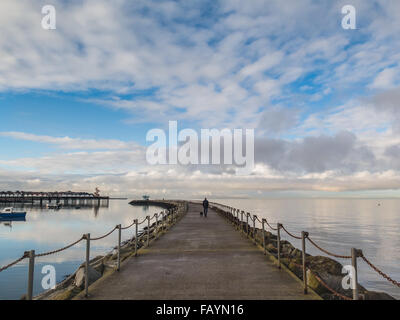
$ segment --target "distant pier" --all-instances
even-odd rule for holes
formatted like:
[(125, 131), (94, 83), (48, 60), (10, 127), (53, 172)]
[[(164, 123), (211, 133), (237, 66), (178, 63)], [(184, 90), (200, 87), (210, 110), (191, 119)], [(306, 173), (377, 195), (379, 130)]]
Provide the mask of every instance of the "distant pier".
[(35, 204), (42, 206), (46, 204), (53, 204), (51, 203), (61, 204), (65, 206), (107, 206), (108, 208), (110, 197), (106, 196), (102, 196), (96, 195), (92, 193), (82, 192), (37, 192), (15, 191), (16, 192), (9, 191), (2, 191), (0, 194), (0, 203), (12, 203)]

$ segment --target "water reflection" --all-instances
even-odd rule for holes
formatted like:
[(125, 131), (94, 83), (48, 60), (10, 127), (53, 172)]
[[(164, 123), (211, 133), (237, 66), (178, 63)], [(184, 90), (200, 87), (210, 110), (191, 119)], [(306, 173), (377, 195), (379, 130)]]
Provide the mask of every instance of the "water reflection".
[(26, 221), (25, 217), (21, 218), (5, 219), (1, 219), (0, 217), (0, 224), (11, 229), (12, 229), (13, 222), (14, 223), (20, 222), (24, 222)]
[[(127, 200), (122, 201), (116, 200), (110, 202), (109, 206), (81, 206), (79, 210), (74, 206), (63, 206), (57, 209), (49, 209), (36, 205), (19, 205), (18, 208), (24, 208), (27, 212), (26, 221), (1, 221), (0, 230), (0, 267), (20, 257), (25, 251), (34, 250), (38, 253), (42, 253), (63, 247), (81, 238), (84, 233), (91, 233), (91, 237), (98, 237), (108, 232), (120, 223), (124, 226), (130, 225), (134, 219), (140, 219), (157, 212), (162, 212), (161, 208), (150, 206), (146, 208), (129, 205)], [(85, 254), (85, 244), (83, 240), (75, 246), (58, 254), (35, 259), (40, 279), (40, 265), (51, 264), (56, 267), (57, 279), (62, 281), (62, 277), (73, 272), (84, 260)], [(22, 263), (5, 271), (0, 273), (0, 299), (18, 299), (25, 290), (26, 280), (26, 258)], [(117, 243), (117, 231), (106, 238), (91, 243), (91, 257), (105, 254), (114, 248)], [(129, 239), (134, 235), (134, 227), (122, 231), (122, 241)], [(35, 294), (39, 293), (41, 289), (40, 282), (35, 284)], [(140, 229), (146, 225), (143, 224)]]

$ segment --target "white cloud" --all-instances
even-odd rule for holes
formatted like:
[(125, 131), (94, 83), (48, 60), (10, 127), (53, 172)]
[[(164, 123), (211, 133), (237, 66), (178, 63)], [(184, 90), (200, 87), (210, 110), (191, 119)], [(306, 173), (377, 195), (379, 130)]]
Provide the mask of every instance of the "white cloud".
[(65, 137), (54, 137), (42, 135), (38, 135), (22, 132), (0, 132), (0, 136), (5, 137), (21, 140), (43, 143), (52, 144), (64, 149), (79, 149), (83, 150), (100, 149), (127, 149), (137, 147), (139, 146), (135, 143), (129, 143), (114, 139), (108, 140), (85, 139)]
[[(396, 94), (390, 95), (390, 104), (383, 112), (357, 99), (361, 90), (389, 89), (398, 84), (398, 62), (400, 58), (400, 5), (393, 1), (354, 1), (357, 11), (363, 18), (363, 27), (352, 33), (340, 30), (340, 3), (303, 0), (289, 2), (257, 0), (253, 1), (221, 0), (217, 4), (182, 1), (127, 1), (119, 0), (53, 1), (59, 17), (56, 31), (44, 31), (41, 27), (40, 4), (27, 0), (2, 0), (0, 6), (1, 33), (8, 36), (0, 38), (0, 89), (2, 93), (39, 90), (77, 92), (92, 89), (103, 90), (111, 94), (88, 98), (89, 102), (128, 112), (131, 121), (166, 122), (166, 119), (200, 124), (206, 127), (259, 127), (263, 133), (287, 134), (291, 139), (276, 141), (277, 149), (292, 145), (285, 157), (276, 159), (279, 150), (269, 156), (277, 161), (285, 160), (286, 167), (278, 172), (271, 163), (258, 163), (253, 177), (235, 178), (221, 168), (195, 171), (191, 168), (149, 168), (144, 161), (144, 149), (134, 143), (116, 140), (55, 137), (19, 132), (1, 132), (0, 136), (53, 145), (72, 152), (0, 161), (0, 165), (27, 170), (16, 173), (14, 182), (10, 171), (3, 172), (3, 188), (20, 187), (24, 181), (38, 189), (53, 185), (61, 187), (74, 183), (93, 190), (93, 184), (102, 183), (114, 192), (163, 189), (170, 179), (174, 179), (174, 195), (184, 194), (188, 189), (218, 193), (228, 187), (238, 193), (244, 190), (298, 189), (302, 188), (338, 190), (397, 187), (398, 172), (391, 170), (396, 165), (385, 160), (385, 150), (399, 142), (393, 119), (398, 119)], [(354, 138), (354, 148), (344, 148), (352, 164), (346, 173), (341, 172), (342, 159), (319, 144), (322, 156), (312, 152), (318, 141), (334, 143), (340, 131), (350, 132)], [(321, 101), (328, 94), (337, 97), (344, 93), (345, 105), (306, 113), (309, 102)], [(312, 78), (300, 87), (297, 94), (296, 89), (301, 79), (310, 74)], [(293, 170), (297, 158), (289, 159), (290, 153), (302, 158), (296, 163), (302, 170)], [(370, 152), (378, 159), (375, 164), (368, 163)], [(354, 151), (359, 151), (366, 158), (356, 158)], [(319, 92), (310, 89), (321, 88)]]
[(400, 68), (387, 68), (380, 72), (376, 77), (371, 85), (371, 88), (378, 89), (389, 89), (395, 87), (397, 81), (399, 77), (398, 75), (400, 71)]

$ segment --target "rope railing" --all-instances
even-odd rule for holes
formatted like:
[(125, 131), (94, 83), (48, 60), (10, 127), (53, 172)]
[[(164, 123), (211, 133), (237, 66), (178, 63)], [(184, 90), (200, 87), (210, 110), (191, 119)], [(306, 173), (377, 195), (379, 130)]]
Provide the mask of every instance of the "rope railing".
[(327, 254), (328, 255), (338, 258), (345, 259), (350, 259), (353, 257), (351, 256), (335, 254), (321, 247), (311, 239), (308, 237), (307, 236), (308, 241), (321, 251)]
[[(331, 252), (323, 248), (310, 238), (308, 232), (303, 231), (300, 237), (288, 231), (284, 225), (277, 223), (277, 229), (268, 223), (267, 219), (263, 218), (261, 221), (255, 214), (252, 218), (251, 214), (239, 209), (219, 204), (218, 205), (227, 209), (225, 216), (237, 226), (237, 228), (249, 236), (253, 235), (254, 244), (256, 242), (255, 221), (259, 221), (262, 225), (264, 254), (267, 252), (266, 247), (264, 224), (274, 231), (277, 231), (277, 252), (278, 266), (280, 269), (281, 263), (281, 256), (286, 255), (281, 252), (281, 244), (280, 229), (282, 229), (291, 237), (302, 241), (302, 255), (303, 265), (301, 267), (303, 271), (304, 292), (307, 293), (308, 286), (306, 276), (306, 272), (308, 269), (318, 282), (333, 294), (338, 297), (344, 300), (359, 300), (358, 288), (358, 284), (356, 279), (356, 285), (353, 289), (353, 299), (339, 293), (327, 285), (318, 274), (306, 266), (306, 258), (305, 245), (307, 240), (315, 247), (329, 256), (342, 259), (351, 259), (353, 268), (355, 269), (355, 273), (354, 278), (357, 279), (357, 257), (361, 258), (365, 263), (384, 278), (395, 286), (400, 287), (400, 283), (387, 275), (373, 264), (363, 255), (362, 251), (354, 248), (351, 249), (351, 255), (342, 255)], [(254, 224), (250, 225), (248, 217)], [(249, 230), (253, 228), (253, 232)]]
[(77, 244), (84, 239), (83, 235), (81, 238), (74, 242), (62, 248), (55, 250), (43, 253), (37, 254), (34, 255), (37, 257), (39, 257), (46, 256), (61, 252), (70, 248)]
[(397, 281), (393, 279), (386, 274), (382, 271), (379, 269), (373, 264), (361, 253), (360, 256), (360, 258), (364, 260), (365, 264), (366, 263), (375, 271), (387, 280), (393, 284), (398, 287), (400, 287), (400, 283)]
[[(160, 223), (161, 231), (167, 230), (165, 224), (174, 224), (178, 219), (178, 217), (188, 211), (188, 203), (176, 203), (173, 208), (166, 211), (162, 211), (160, 214), (155, 213), (151, 219), (150, 216), (145, 217), (144, 220), (139, 223), (136, 218), (133, 223), (123, 228), (120, 224), (107, 233), (99, 237), (91, 238), (90, 234), (86, 234), (76, 241), (62, 248), (47, 252), (36, 254), (34, 250), (26, 251), (23, 256), (12, 262), (0, 268), (0, 272), (6, 270), (22, 261), (26, 258), (29, 258), (28, 284), (27, 299), (32, 301), (33, 293), (33, 282), (35, 258), (46, 256), (58, 253), (68, 249), (74, 246), (83, 240), (86, 240), (86, 252), (85, 273), (86, 276), (88, 274), (90, 251), (90, 240), (94, 241), (103, 239), (109, 236), (116, 230), (118, 230), (118, 246), (117, 271), (119, 271), (120, 265), (121, 231), (128, 229), (135, 225), (136, 227), (135, 238), (135, 255), (137, 255), (138, 244), (138, 240), (147, 235), (147, 246), (149, 245), (150, 235), (150, 229), (149, 227), (145, 233), (144, 231), (139, 235), (138, 226), (147, 221), (150, 228), (150, 221), (156, 217), (156, 226), (153, 232), (159, 233), (158, 222)], [(88, 277), (85, 276), (85, 296), (88, 296)], [(159, 214), (162, 218), (158, 220)], [(104, 257), (95, 262), (101, 261)], [(128, 242), (131, 243), (133, 239)]]
[(339, 293), (327, 285), (315, 272), (308, 268), (307, 271), (308, 269), (317, 281), (333, 294), (338, 297), (344, 300), (353, 300), (353, 299), (344, 295)]
[(146, 216), (143, 221), (137, 223), (140, 225), (145, 222), (146, 222), (148, 218)]
[(95, 241), (100, 240), (105, 238), (114, 232), (117, 228), (118, 227), (114, 227), (113, 229), (104, 235), (102, 236), (100, 236), (96, 238), (90, 238), (90, 240)]
[(130, 228), (134, 225), (136, 225), (134, 224), (136, 223), (134, 219), (133, 223), (125, 227), (121, 227), (122, 230), (126, 230)]
[(302, 239), (302, 238), (301, 236), (297, 236), (291, 233), (282, 225), (282, 229), (290, 236), (296, 239)]
[(277, 231), (278, 229), (279, 228), (275, 228), (270, 225), (266, 219), (265, 218), (265, 223), (266, 223), (268, 227), (274, 231)]
[(28, 256), (26, 252), (21, 256), (21, 257), (5, 266), (4, 266), (0, 268), (0, 272), (1, 272), (17, 264), (23, 260)]

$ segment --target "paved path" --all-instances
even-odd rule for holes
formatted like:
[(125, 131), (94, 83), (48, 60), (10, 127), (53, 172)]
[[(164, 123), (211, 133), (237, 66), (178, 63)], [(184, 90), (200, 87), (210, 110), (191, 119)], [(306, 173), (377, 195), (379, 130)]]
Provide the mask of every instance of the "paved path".
[(267, 259), (259, 249), (237, 231), (223, 218), (210, 209), (207, 218), (199, 216), (201, 209), (200, 205), (190, 204), (188, 213), (164, 235), (154, 242), (137, 257), (132, 257), (123, 264), (120, 271), (113, 274), (90, 287), (89, 291), (90, 299), (159, 299), (163, 300), (188, 299), (317, 299), (315, 295), (311, 293), (305, 296), (302, 292), (302, 285), (283, 270), (280, 270)]

